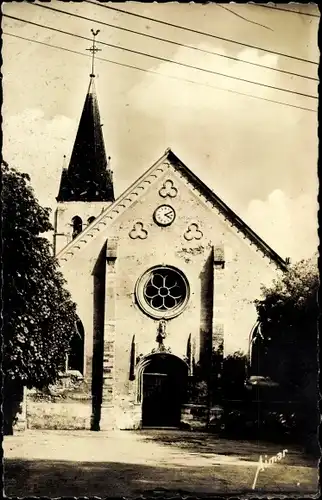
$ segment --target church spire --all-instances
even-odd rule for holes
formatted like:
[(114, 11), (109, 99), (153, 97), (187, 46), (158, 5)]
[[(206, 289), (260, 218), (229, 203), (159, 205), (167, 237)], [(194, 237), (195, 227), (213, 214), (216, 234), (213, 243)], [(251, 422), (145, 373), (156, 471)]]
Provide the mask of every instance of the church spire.
[(63, 169), (57, 201), (88, 201), (114, 201), (114, 192), (112, 174), (110, 167), (110, 157), (107, 161), (105, 149), (99, 110), (94, 81), (95, 76), (94, 71), (95, 53), (100, 50), (95, 45), (95, 38), (99, 31), (91, 30), (93, 35), (93, 42), (92, 47), (88, 49), (92, 54), (92, 61), (89, 87), (87, 93), (68, 169)]

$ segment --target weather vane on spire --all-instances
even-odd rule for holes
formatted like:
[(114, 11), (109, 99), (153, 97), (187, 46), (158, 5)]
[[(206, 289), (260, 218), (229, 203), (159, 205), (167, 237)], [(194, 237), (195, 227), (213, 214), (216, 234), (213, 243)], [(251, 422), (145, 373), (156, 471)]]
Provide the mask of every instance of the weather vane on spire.
[(96, 39), (95, 38), (98, 34), (101, 31), (99, 30), (93, 31), (95, 30), (91, 29), (91, 32), (93, 36), (92, 47), (85, 49), (89, 51), (92, 53), (92, 70), (90, 75), (91, 79), (93, 77), (95, 77), (94, 71), (94, 67), (95, 53), (99, 51), (101, 51), (101, 49), (97, 48), (95, 44), (96, 43)]

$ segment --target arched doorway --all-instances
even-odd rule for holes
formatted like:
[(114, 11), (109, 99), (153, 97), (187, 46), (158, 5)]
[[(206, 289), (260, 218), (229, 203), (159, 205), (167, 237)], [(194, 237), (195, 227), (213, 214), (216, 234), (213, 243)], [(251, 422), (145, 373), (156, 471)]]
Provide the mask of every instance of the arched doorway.
[(142, 377), (142, 427), (179, 427), (181, 416), (181, 407), (185, 400), (187, 388), (188, 368), (187, 364), (182, 360), (174, 355), (166, 353), (158, 353), (150, 356), (143, 370)]
[(84, 344), (85, 334), (83, 325), (79, 317), (75, 324), (75, 332), (70, 341), (69, 348), (70, 346), (67, 362), (67, 370), (74, 370), (78, 371), (82, 374), (84, 374)]

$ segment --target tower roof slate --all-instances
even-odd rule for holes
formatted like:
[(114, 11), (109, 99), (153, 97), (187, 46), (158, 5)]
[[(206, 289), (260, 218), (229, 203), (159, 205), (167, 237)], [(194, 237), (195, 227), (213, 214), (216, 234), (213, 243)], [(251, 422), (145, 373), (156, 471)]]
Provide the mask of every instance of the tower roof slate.
[(94, 78), (92, 74), (90, 81), (82, 112), (74, 145), (68, 168), (63, 169), (57, 201), (61, 202), (76, 201), (92, 202), (93, 201), (114, 201), (114, 193), (112, 173), (106, 155), (98, 104), (94, 83)]

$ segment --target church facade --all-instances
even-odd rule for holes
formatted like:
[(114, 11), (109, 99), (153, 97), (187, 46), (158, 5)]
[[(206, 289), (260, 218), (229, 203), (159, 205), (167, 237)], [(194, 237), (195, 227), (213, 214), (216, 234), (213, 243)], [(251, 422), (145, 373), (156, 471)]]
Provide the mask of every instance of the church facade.
[(215, 358), (218, 381), (214, 402), (221, 406), (221, 368), (224, 357), (237, 351), (248, 352), (250, 333), (257, 319), (254, 300), (260, 297), (261, 283), (268, 285), (287, 264), (169, 149), (141, 175), (122, 195), (115, 199), (112, 172), (105, 151), (97, 99), (92, 74), (69, 166), (62, 174), (55, 216), (54, 249), (78, 312), (79, 319), (60, 388), (53, 388), (50, 397), (41, 399), (34, 391), (27, 395), (27, 419), (29, 427), (107, 429), (132, 429), (146, 426), (177, 427), (193, 419), (187, 394), (196, 366), (202, 365), (209, 371)]

